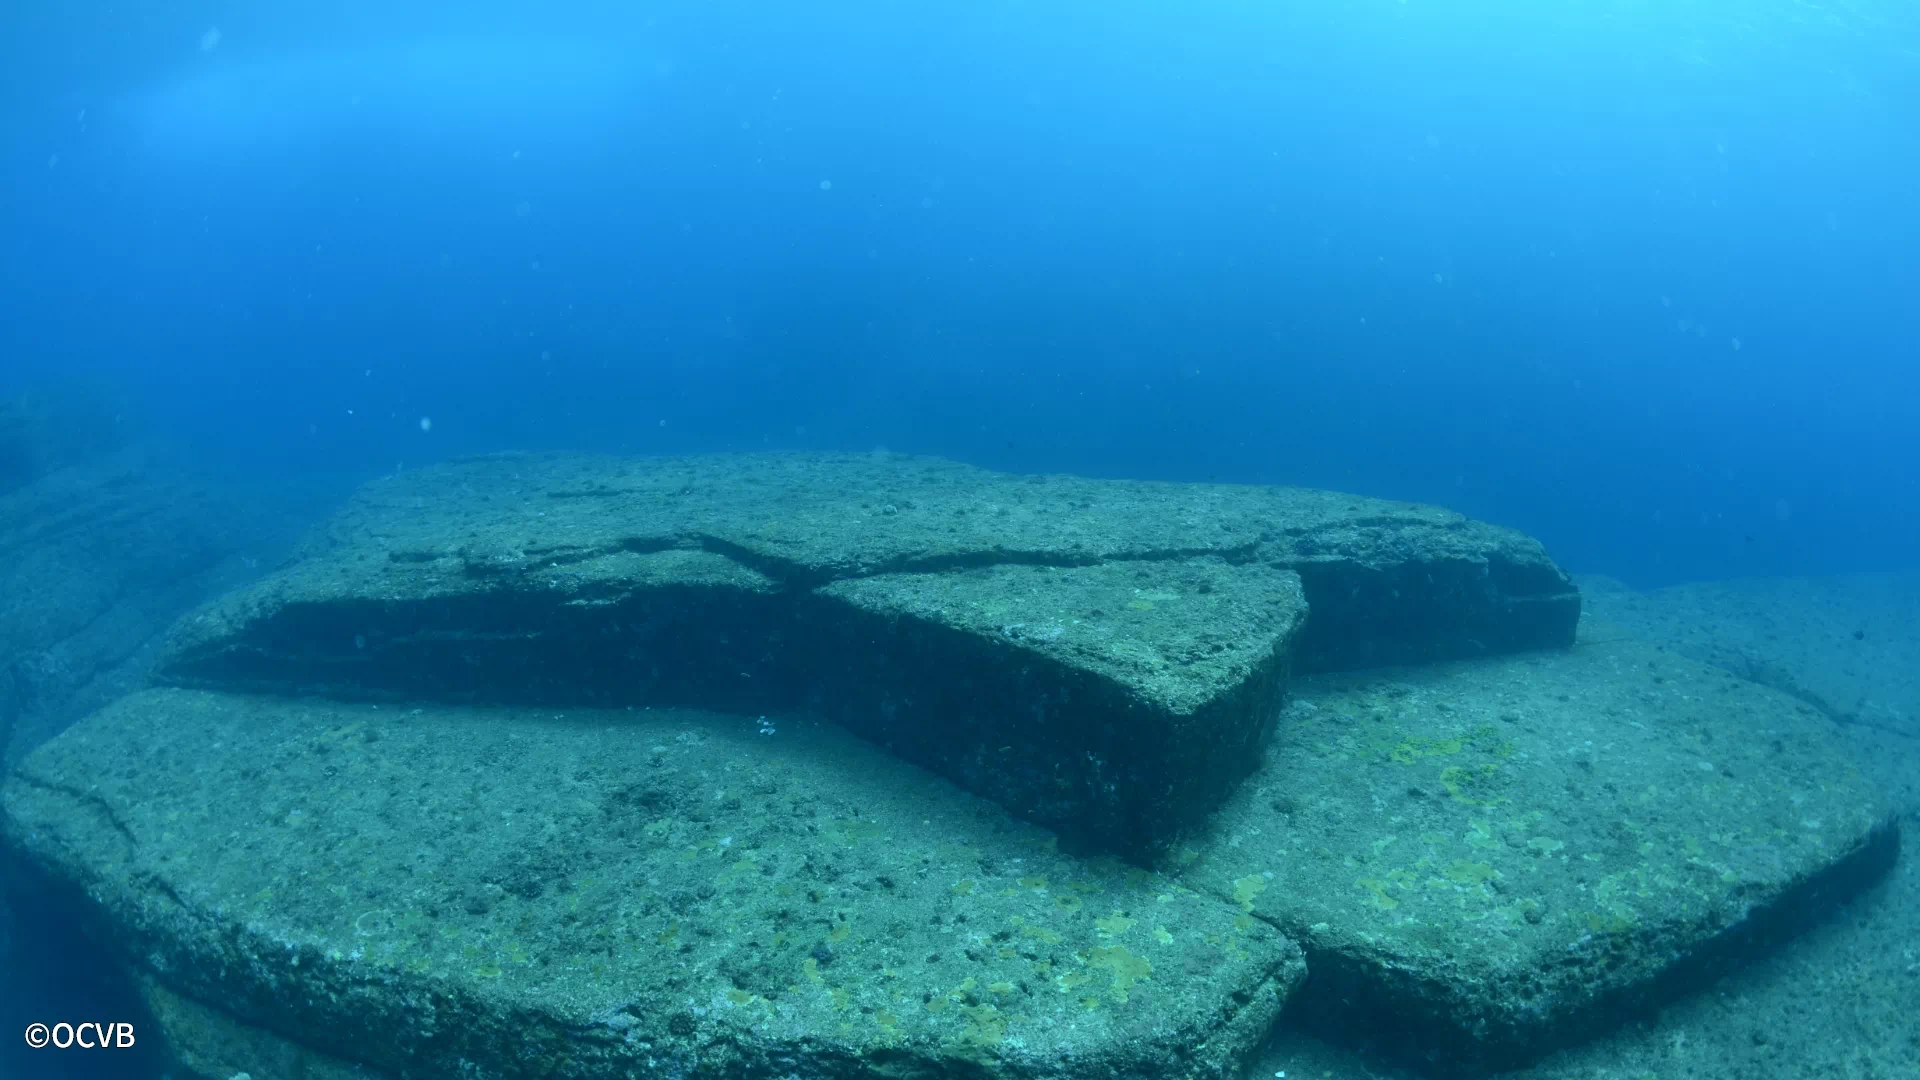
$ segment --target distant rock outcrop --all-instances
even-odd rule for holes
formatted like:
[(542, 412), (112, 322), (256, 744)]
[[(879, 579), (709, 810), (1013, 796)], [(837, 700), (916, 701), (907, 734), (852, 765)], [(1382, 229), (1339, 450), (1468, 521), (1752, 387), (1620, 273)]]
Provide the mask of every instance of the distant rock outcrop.
[(134, 442), (122, 420), (120, 406), (113, 396), (92, 387), (65, 385), (35, 388), (0, 400), (0, 497), (21, 489), (60, 469), (110, 454)]
[(0, 496), (0, 739), (16, 753), (51, 736), (67, 723), (144, 683), (155, 654), (152, 645), (182, 612), (250, 576), (238, 550), (237, 512), (169, 458), (133, 446), (62, 466)]

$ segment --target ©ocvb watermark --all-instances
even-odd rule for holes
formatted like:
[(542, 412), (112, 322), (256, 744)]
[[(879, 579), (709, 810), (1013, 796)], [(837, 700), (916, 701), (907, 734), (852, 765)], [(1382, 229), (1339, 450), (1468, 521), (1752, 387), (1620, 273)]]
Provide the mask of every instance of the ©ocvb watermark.
[(36, 1022), (28, 1025), (25, 1032), (26, 1043), (30, 1048), (81, 1049), (125, 1049), (135, 1046), (135, 1036), (133, 1024), (129, 1022), (87, 1022), (76, 1023), (59, 1022), (52, 1025)]

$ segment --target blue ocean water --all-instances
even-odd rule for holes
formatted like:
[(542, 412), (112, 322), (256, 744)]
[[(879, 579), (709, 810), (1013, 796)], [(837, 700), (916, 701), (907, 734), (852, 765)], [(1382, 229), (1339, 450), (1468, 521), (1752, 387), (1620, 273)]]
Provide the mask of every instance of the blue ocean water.
[(1540, 536), (1563, 565), (1644, 585), (1756, 575), (1813, 575), (1920, 566), (1920, 12), (1886, 1), (1835, 4), (1746, 0), (1063, 3), (309, 3), (12, 1), (0, 15), (0, 392), (76, 377), (125, 401), (126, 419), (243, 482), (326, 491), (455, 455), (515, 448), (580, 448), (646, 454), (745, 449), (897, 449), (1014, 471), (1304, 485), (1440, 504)]
[(1899, 5), (1767, 3), (956, 4), (316, 5), (23, 3), (4, 16), (0, 378), (84, 372), (126, 387), (145, 417), (217, 458), (288, 481), (364, 476), (460, 453), (531, 445), (670, 452), (731, 448), (892, 448), (1015, 470), (1302, 484), (1441, 503), (1541, 535), (1565, 564), (1638, 583), (1911, 565), (1920, 506), (1920, 204), (1910, 186), (1920, 155), (1920, 19)]

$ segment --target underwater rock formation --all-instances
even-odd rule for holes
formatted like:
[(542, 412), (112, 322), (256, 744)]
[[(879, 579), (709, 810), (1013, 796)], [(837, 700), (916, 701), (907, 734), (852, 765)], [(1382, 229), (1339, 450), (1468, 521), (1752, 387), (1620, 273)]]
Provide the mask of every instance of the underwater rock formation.
[(1209, 811), (1247, 770), (1281, 703), (1291, 669), (1323, 670), (1386, 662), (1416, 662), (1570, 644), (1579, 613), (1578, 592), (1532, 539), (1442, 510), (1317, 491), (1009, 476), (943, 461), (890, 455), (773, 454), (634, 460), (561, 455), (480, 457), (396, 476), (367, 486), (303, 559), (182, 624), (161, 675), (177, 685), (377, 699), (609, 706), (678, 704), (753, 713), (811, 709), (1051, 829), (1077, 848), (1149, 861)]

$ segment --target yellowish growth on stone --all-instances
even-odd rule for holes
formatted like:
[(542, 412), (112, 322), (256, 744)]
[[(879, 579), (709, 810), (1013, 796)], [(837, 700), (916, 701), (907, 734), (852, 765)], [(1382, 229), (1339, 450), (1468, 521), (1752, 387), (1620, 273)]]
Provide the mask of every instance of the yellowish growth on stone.
[(1109, 989), (1109, 997), (1117, 1003), (1126, 1003), (1130, 990), (1136, 983), (1150, 979), (1153, 970), (1151, 963), (1144, 958), (1137, 956), (1122, 946), (1096, 947), (1089, 954), (1090, 967), (1108, 969), (1112, 974), (1112, 982)]
[(717, 879), (720, 884), (730, 884), (742, 878), (752, 878), (757, 876), (760, 868), (756, 857), (750, 853), (742, 856), (720, 874)]
[(951, 886), (950, 891), (954, 894), (960, 896), (966, 896), (971, 894), (974, 890), (976, 886), (976, 882), (971, 879), (964, 879)]
[(726, 998), (735, 1006), (743, 1006), (749, 1004), (755, 1000), (755, 995), (737, 988), (727, 990)]
[(1048, 885), (1048, 878), (1042, 875), (1028, 875), (1017, 878), (1017, 884), (1023, 888), (1034, 891), (1044, 891)]
[(833, 832), (844, 846), (852, 847), (864, 840), (881, 839), (886, 831), (880, 822), (857, 819), (836, 819), (833, 824)]
[(992, 993), (1003, 996), (1012, 994), (1016, 989), (1013, 983), (1006, 981), (998, 981), (988, 985), (987, 990)]
[(819, 984), (823, 981), (820, 974), (817, 960), (810, 956), (803, 959), (802, 964), (803, 975), (810, 983)]
[(1263, 875), (1246, 875), (1234, 881), (1234, 901), (1242, 906), (1243, 910), (1249, 912), (1253, 911), (1255, 899), (1267, 888), (1267, 882)]
[(1097, 919), (1095, 925), (1099, 936), (1105, 939), (1115, 938), (1124, 934), (1135, 925), (1135, 920), (1128, 918), (1121, 911), (1116, 911), (1108, 916)]
[(1455, 860), (1445, 870), (1446, 877), (1455, 884), (1466, 885), (1481, 885), (1494, 879), (1500, 875), (1490, 864), (1482, 862), (1471, 862), (1467, 860)]
[(1175, 939), (1172, 933), (1167, 930), (1164, 926), (1157, 926), (1154, 931), (1155, 940), (1162, 945), (1169, 945), (1173, 943)]
[(1450, 766), (1442, 771), (1440, 781), (1454, 801), (1468, 806), (1491, 807), (1500, 805), (1506, 800), (1497, 794), (1494, 789), (1499, 766), (1493, 763), (1485, 763), (1474, 767)]
[(1062, 893), (1054, 898), (1055, 906), (1061, 910), (1070, 913), (1078, 912), (1083, 906), (1083, 901), (1077, 896)]
[(1023, 935), (1050, 945), (1056, 945), (1062, 942), (1062, 936), (1051, 929), (1041, 926), (1032, 925), (1021, 928)]
[(961, 1012), (967, 1019), (967, 1025), (962, 1035), (963, 1040), (978, 1046), (992, 1046), (1004, 1042), (1006, 1035), (1007, 1021), (992, 1004), (984, 1004), (962, 1007)]
[(1389, 753), (1390, 759), (1400, 764), (1413, 764), (1425, 758), (1456, 755), (1463, 749), (1463, 742), (1459, 737), (1431, 738), (1414, 736), (1402, 740)]
[(1582, 914), (1581, 919), (1591, 932), (1614, 935), (1627, 933), (1633, 928), (1634, 922), (1629, 915), (1617, 913), (1606, 913), (1590, 911)]
[(1372, 904), (1382, 910), (1394, 910), (1400, 906), (1399, 901), (1388, 894), (1386, 882), (1372, 878), (1359, 878), (1354, 884), (1368, 893)]

